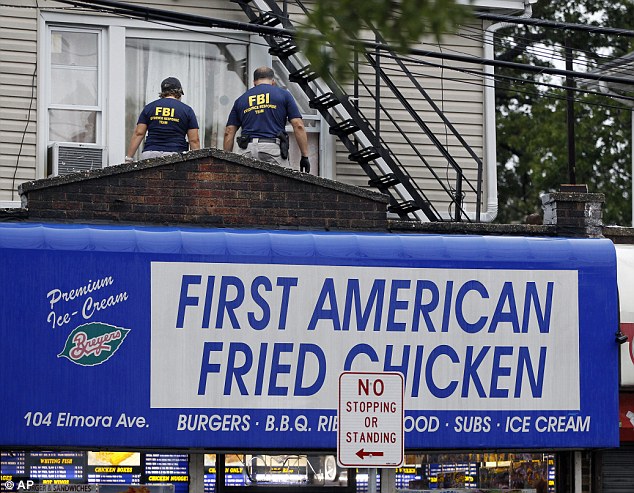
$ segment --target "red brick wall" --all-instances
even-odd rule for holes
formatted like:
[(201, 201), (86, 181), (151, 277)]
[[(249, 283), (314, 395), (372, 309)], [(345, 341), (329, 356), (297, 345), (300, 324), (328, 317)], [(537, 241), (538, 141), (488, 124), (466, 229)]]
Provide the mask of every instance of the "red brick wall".
[(315, 177), (277, 166), (246, 159), (214, 149), (206, 149), (188, 154), (186, 159), (180, 155), (115, 166), (88, 173), (70, 175), (26, 183), (19, 189), (26, 202), (29, 220), (53, 222), (111, 222), (139, 224), (205, 225), (214, 227), (348, 230), (387, 230), (387, 196), (370, 191)]

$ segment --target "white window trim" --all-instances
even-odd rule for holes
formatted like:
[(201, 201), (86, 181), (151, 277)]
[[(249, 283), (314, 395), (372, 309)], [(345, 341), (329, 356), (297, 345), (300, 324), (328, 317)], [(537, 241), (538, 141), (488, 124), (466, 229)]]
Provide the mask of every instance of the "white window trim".
[[(38, 52), (38, 108), (36, 178), (45, 178), (47, 166), (48, 126), (48, 97), (50, 58), (49, 33), (51, 28), (83, 29), (101, 31), (101, 44), (100, 59), (102, 63), (100, 80), (102, 104), (102, 118), (97, 141), (101, 145), (106, 145), (106, 166), (123, 163), (129, 138), (121, 121), (108, 115), (125, 115), (125, 99), (121, 93), (121, 88), (125, 88), (125, 64), (120, 62), (125, 50), (126, 37), (143, 38), (156, 37), (156, 33), (160, 31), (162, 39), (202, 41), (210, 42), (224, 40), (229, 36), (239, 42), (250, 43), (248, 35), (229, 30), (209, 29), (194, 29), (184, 32), (180, 27), (162, 24), (158, 25), (139, 20), (115, 18), (107, 16), (70, 14), (53, 12), (40, 12), (38, 31), (43, 34), (44, 41)], [(266, 64), (269, 60), (260, 60), (260, 65)]]
[[(47, 33), (52, 25), (61, 27), (102, 30), (100, 56), (103, 63), (101, 78), (102, 119), (98, 141), (106, 146), (106, 165), (123, 164), (129, 138), (121, 121), (116, 118), (109, 118), (109, 115), (125, 115), (125, 98), (121, 96), (120, 88), (125, 88), (125, 65), (120, 58), (125, 51), (126, 38), (153, 38), (160, 30), (162, 39), (201, 41), (209, 42), (233, 39), (237, 43), (243, 42), (249, 46), (249, 57), (248, 80), (257, 67), (271, 64), (272, 58), (268, 51), (268, 47), (258, 35), (238, 32), (234, 30), (210, 28), (188, 28), (186, 32), (179, 25), (157, 24), (139, 20), (97, 15), (73, 14), (53, 12), (41, 12), (38, 29), (39, 33)], [(49, 86), (42, 78), (48, 74), (50, 46), (47, 39), (43, 45), (45, 49), (38, 49), (38, 81), (44, 81), (38, 85), (38, 125), (36, 178), (46, 178), (46, 157), (48, 129), (48, 101), (43, 88)], [(319, 145), (320, 167), (320, 176), (334, 179), (335, 142), (324, 119), (319, 115), (320, 140)], [(247, 87), (251, 87), (252, 81), (247, 80)]]
[(44, 39), (38, 51), (38, 68), (37, 119), (36, 166), (36, 179), (47, 178), (47, 153), (49, 142), (49, 109), (69, 109), (64, 105), (56, 105), (50, 104), (51, 98), (51, 49), (50, 40), (52, 30), (72, 32), (81, 31), (96, 33), (98, 37), (98, 96), (97, 106), (75, 105), (72, 109), (79, 110), (96, 111), (96, 145), (104, 145), (104, 123), (107, 119), (106, 98), (104, 94), (105, 87), (104, 70), (100, 65), (105, 65), (104, 49), (106, 34), (103, 30), (93, 24), (81, 25), (69, 24), (65, 22), (45, 23), (44, 13), (40, 16), (39, 25), (39, 31)]
[[(102, 66), (104, 65), (104, 33), (102, 29), (98, 29), (87, 27), (83, 27), (49, 24), (46, 31), (46, 66), (44, 88), (46, 89), (46, 93), (45, 97), (47, 110), (44, 115), (46, 122), (45, 130), (48, 138), (49, 124), (49, 117), (48, 110), (52, 109), (78, 111), (91, 111), (96, 113), (95, 141), (93, 144), (100, 145), (104, 145), (103, 127), (103, 123), (107, 118), (105, 112), (103, 92), (105, 88), (104, 83), (104, 79)], [(95, 34), (97, 35), (97, 91), (98, 99), (95, 105), (63, 105), (51, 103), (52, 99), (51, 89), (52, 87), (50, 76), (52, 70), (51, 57), (51, 46), (49, 42), (53, 31), (62, 32), (80, 32)], [(47, 146), (52, 143), (47, 137)], [(77, 69), (84, 69), (82, 66)]]
[[(146, 21), (128, 21), (126, 26), (114, 26), (110, 28), (111, 34), (116, 28), (117, 32), (116, 39), (111, 40), (111, 46), (115, 43), (120, 43), (119, 53), (125, 54), (126, 39), (156, 39), (159, 31), (161, 40), (189, 41), (215, 43), (227, 42), (227, 37), (235, 44), (242, 44), (249, 46), (249, 35), (228, 30), (211, 29), (203, 30), (198, 29), (199, 32), (185, 31), (178, 27), (159, 25), (150, 27)], [(129, 141), (130, 136), (125, 134), (125, 127), (121, 121), (112, 121), (108, 142), (111, 142), (112, 150), (108, 165), (118, 164), (124, 162), (125, 154)], [(110, 87), (125, 87), (125, 63), (121, 63), (116, 51), (112, 49), (109, 54), (112, 58), (111, 66), (120, 73), (111, 75)], [(125, 115), (125, 98), (113, 98), (119, 100), (111, 102), (112, 106), (119, 103), (118, 113), (111, 113)], [(268, 62), (261, 61), (260, 65)], [(113, 33), (110, 38), (115, 38)]]
[[(98, 72), (103, 61), (102, 37), (103, 33), (101, 29), (97, 29), (71, 26), (49, 24), (46, 34), (47, 75), (54, 65), (50, 62), (51, 58), (51, 47), (48, 42), (51, 38), (52, 32), (64, 32), (75, 33), (80, 32), (85, 33), (96, 34), (98, 39), (97, 46), (97, 66), (95, 70)], [(103, 96), (102, 98), (103, 84), (100, 77), (97, 81), (98, 86), (97, 89), (98, 99), (95, 105), (73, 105), (55, 104), (51, 103), (46, 106), (51, 109), (73, 109), (91, 111), (101, 111), (103, 107)], [(46, 92), (46, 97), (48, 101), (52, 101), (51, 86), (50, 81), (47, 77)], [(86, 70), (86, 67), (81, 66), (79, 67), (67, 66), (66, 69), (71, 70)]]

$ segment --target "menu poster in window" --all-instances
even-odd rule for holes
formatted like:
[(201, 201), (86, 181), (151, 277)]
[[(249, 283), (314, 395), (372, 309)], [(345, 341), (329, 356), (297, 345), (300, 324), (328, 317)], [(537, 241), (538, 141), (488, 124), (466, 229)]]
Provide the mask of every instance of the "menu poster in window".
[(28, 477), (36, 483), (47, 484), (60, 484), (83, 483), (86, 464), (85, 456), (83, 452), (63, 452), (44, 451), (40, 452), (28, 452), (26, 456), (26, 462)]
[[(225, 457), (225, 486), (242, 486), (246, 485), (246, 469), (239, 455), (233, 454), (227, 454)], [(204, 461), (204, 493), (215, 493), (216, 479), (216, 454), (205, 454)]]
[(420, 480), (420, 476), (417, 475), (417, 471), (416, 466), (412, 465), (406, 465), (400, 468), (396, 468), (395, 473), (395, 477), (396, 487), (400, 489), (408, 489), (411, 482), (413, 481)]
[(204, 454), (204, 493), (215, 493), (216, 477), (216, 454)]
[(99, 485), (99, 493), (174, 493), (174, 488), (172, 484), (152, 485), (124, 485), (108, 484), (104, 485)]
[(478, 468), (476, 463), (447, 463), (437, 464), (433, 463), (429, 465), (429, 480), (431, 485), (436, 488), (441, 489), (468, 488), (475, 488), (477, 483)]
[(0, 454), (0, 476), (2, 477), (2, 481), (0, 481), (0, 493), (4, 493), (17, 490), (21, 482), (24, 483), (28, 478), (26, 468), (26, 456), (25, 452), (2, 451)]
[(248, 476), (248, 472), (245, 466), (246, 456), (239, 454), (225, 454), (225, 485), (240, 486), (246, 485), (251, 482)]
[(153, 454), (147, 453), (145, 457), (143, 483), (147, 484), (162, 483), (173, 483), (175, 493), (187, 493), (189, 489), (189, 463), (187, 454)]
[(89, 483), (118, 484), (139, 484), (141, 481), (141, 454), (137, 452), (114, 452), (101, 451), (97, 452), (88, 452), (87, 478)]

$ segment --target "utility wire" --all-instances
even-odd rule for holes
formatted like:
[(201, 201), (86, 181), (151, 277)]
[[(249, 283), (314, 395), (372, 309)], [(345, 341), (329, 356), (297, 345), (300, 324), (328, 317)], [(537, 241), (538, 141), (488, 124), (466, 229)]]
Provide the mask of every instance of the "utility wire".
[[(125, 3), (112, 0), (97, 0), (90, 2), (79, 0), (60, 0), (60, 3), (65, 3), (74, 6), (81, 6), (92, 11), (102, 11), (150, 20), (161, 20), (167, 23), (186, 23), (192, 26), (207, 27), (218, 27), (281, 37), (298, 37), (299, 33), (293, 29), (287, 29), (257, 24), (226, 20), (191, 14), (168, 11)], [(585, 31), (597, 34), (607, 34), (634, 37), (634, 30), (611, 28), (529, 18), (523, 18), (476, 12), (473, 14), (476, 18), (502, 21), (520, 24)], [(473, 30), (477, 30), (477, 28), (466, 26)], [(540, 55), (544, 58), (548, 58), (548, 55)], [(583, 50), (575, 50), (583, 53)]]
[[(618, 61), (620, 57), (605, 55), (588, 50), (577, 48), (573, 48), (573, 54), (585, 57), (585, 59), (576, 58), (575, 63), (585, 63), (587, 67), (590, 61), (600, 62), (597, 69), (613, 62)], [(552, 47), (527, 46), (526, 54), (556, 63), (558, 62), (562, 64), (565, 62), (564, 58), (558, 55), (556, 51), (557, 45), (553, 44)], [(480, 37), (486, 30), (471, 26), (465, 26), (461, 28), (464, 31), (475, 33), (470, 35), (458, 33), (453, 34), (457, 37), (470, 40), (475, 40), (479, 43), (484, 43), (499, 49), (503, 49), (504, 45), (501, 39), (491, 42), (485, 41)], [(519, 35), (515, 32), (511, 38), (515, 43), (520, 44), (523, 42), (530, 44), (534, 43), (534, 40)], [(615, 66), (609, 69), (614, 73), (630, 74), (633, 70), (626, 66), (622, 67)], [(452, 50), (446, 47), (444, 51), (453, 51), (459, 53), (465, 53), (458, 50)]]
[[(579, 30), (589, 30), (595, 34), (618, 35), (624, 32), (631, 33), (634, 35), (634, 31), (621, 29), (602, 28), (597, 26), (590, 26), (570, 23), (566, 25), (576, 26)], [(531, 54), (536, 57), (548, 59), (558, 62), (564, 63), (565, 60), (553, 53), (555, 46), (551, 49), (547, 47), (530, 46)], [(575, 48), (573, 53), (582, 54), (590, 60), (603, 60), (607, 62), (618, 59), (614, 57), (598, 54), (589, 50)], [(495, 46), (502, 46), (502, 41), (485, 42), (481, 37), (474, 35), (471, 37), (454, 32), (447, 32), (443, 35), (452, 35), (466, 39), (474, 39), (480, 43), (486, 43)], [(481, 36), (486, 30), (486, 29), (471, 25), (460, 25), (461, 31), (471, 31)], [(533, 40), (514, 33), (512, 39), (525, 41), (532, 45)], [(515, 20), (519, 26), (525, 18), (506, 16), (504, 19), (510, 18)], [(445, 51), (467, 54), (458, 50), (453, 50), (449, 47), (445, 47)], [(311, 12), (312, 10), (302, 5), (305, 13)], [(539, 23), (539, 19), (532, 19)], [(550, 21), (544, 21), (545, 24)], [(620, 69), (614, 69), (615, 72)]]
[[(554, 84), (545, 82), (531, 81), (510, 76), (502, 75), (490, 75), (479, 71), (461, 68), (449, 67), (445, 66), (445, 70), (450, 70), (464, 73), (475, 76), (483, 80), (481, 81), (474, 81), (456, 77), (445, 77), (445, 79), (464, 84), (479, 87), (490, 87), (490, 83), (495, 81), (500, 82), (506, 82), (510, 85), (513, 82), (536, 86), (543, 86), (554, 89), (561, 90), (570, 89), (566, 85)], [(512, 91), (519, 94), (524, 94), (542, 98), (557, 100), (565, 100), (567, 96), (560, 96), (552, 93), (524, 90), (513, 86)], [(634, 97), (622, 95), (607, 95), (601, 92), (571, 87), (575, 92), (580, 94), (593, 95), (611, 99), (620, 99), (626, 101), (634, 101)], [(612, 105), (592, 102), (585, 99), (575, 98), (575, 101), (583, 104), (611, 109), (623, 109), (623, 106)], [(441, 68), (440, 64), (418, 60), (407, 59), (408, 63), (419, 64), (436, 68)], [(420, 78), (435, 79), (440, 79), (440, 77), (432, 74), (414, 71), (413, 69), (412, 74)], [(397, 75), (400, 73), (396, 67), (392, 68), (388, 66), (383, 66), (386, 72), (391, 72)], [(488, 83), (485, 79), (494, 79)]]
[(531, 18), (509, 16), (482, 12), (473, 12), (476, 18), (487, 20), (492, 20), (517, 24), (522, 24), (543, 27), (547, 27), (555, 29), (565, 29), (574, 31), (589, 32), (595, 34), (603, 34), (616, 35), (630, 37), (634, 37), (634, 30), (617, 28), (609, 28), (597, 26), (547, 20)]
[[(163, 10), (128, 4), (111, 0), (96, 0), (89, 2), (78, 0), (58, 0), (62, 3), (85, 6), (94, 10), (101, 10), (95, 7), (100, 6), (110, 12), (115, 13), (127, 14), (145, 20), (153, 19), (176, 24), (186, 24), (190, 26), (209, 27), (218, 27), (280, 37), (295, 38), (299, 35), (295, 30), (242, 22), (225, 20), (196, 15)], [(471, 55), (440, 53), (428, 50), (414, 49), (408, 49), (408, 53), (421, 56), (458, 61), (474, 64), (503, 67), (537, 73), (572, 77), (579, 79), (599, 80), (627, 85), (634, 85), (634, 81), (630, 78), (622, 78), (606, 75), (573, 71), (548, 67), (537, 67), (527, 64), (497, 60), (492, 60)], [(368, 41), (362, 41), (363, 46), (367, 49), (386, 51), (392, 50), (387, 44)], [(634, 31), (622, 30), (609, 30), (605, 28), (596, 28), (597, 32), (605, 31), (628, 32), (634, 35)], [(530, 20), (510, 17), (517, 23)], [(551, 23), (557, 26), (561, 23)]]

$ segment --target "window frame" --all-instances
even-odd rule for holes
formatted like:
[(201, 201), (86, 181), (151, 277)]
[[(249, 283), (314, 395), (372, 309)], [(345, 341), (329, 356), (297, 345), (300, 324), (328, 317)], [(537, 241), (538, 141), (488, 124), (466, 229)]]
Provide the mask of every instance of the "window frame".
[[(128, 40), (139, 40), (150, 41), (155, 40), (181, 42), (190, 42), (214, 44), (218, 45), (222, 44), (241, 45), (245, 47), (247, 52), (247, 58), (250, 68), (252, 57), (249, 36), (245, 34), (235, 33), (231, 33), (223, 34), (217, 31), (212, 31), (208, 33), (186, 33), (189, 35), (184, 35), (180, 32), (172, 31), (157, 36), (157, 31), (154, 29), (149, 29), (145, 27), (134, 27), (126, 29), (124, 42), (126, 49)], [(205, 116), (196, 112), (200, 129), (200, 137), (201, 147), (204, 143), (204, 133), (202, 130), (206, 122), (200, 119)], [(185, 86), (185, 94), (183, 101), (191, 105), (187, 100), (187, 94), (193, 92)], [(249, 78), (247, 73), (246, 87), (249, 87)], [(126, 114), (126, 108), (123, 108), (123, 114)], [(219, 133), (221, 137), (224, 126)], [(227, 115), (231, 107), (230, 105), (227, 110)], [(155, 97), (158, 98), (158, 90)], [(138, 152), (140, 155), (140, 148)]]
[[(272, 56), (268, 53), (269, 48), (259, 35), (214, 28), (190, 28), (185, 30), (180, 26), (161, 23), (156, 25), (142, 20), (120, 18), (108, 16), (52, 12), (40, 12), (38, 31), (44, 34), (43, 46), (38, 51), (38, 105), (36, 171), (36, 179), (46, 178), (48, 138), (50, 96), (48, 92), (51, 84), (51, 30), (63, 28), (72, 31), (88, 31), (99, 32), (99, 100), (101, 107), (97, 127), (97, 144), (105, 147), (105, 166), (123, 163), (130, 136), (125, 134), (124, 125), (109, 116), (125, 114), (125, 99), (120, 93), (125, 86), (125, 65), (120, 62), (125, 53), (126, 38), (151, 38), (212, 42), (229, 38), (235, 43), (244, 42), (248, 49), (248, 79), (257, 67), (272, 64)], [(334, 173), (335, 145), (333, 136), (329, 134), (327, 123), (318, 115), (303, 115), (308, 119), (317, 119), (320, 123), (308, 131), (320, 133), (318, 150), (320, 163), (319, 176), (333, 179)], [(247, 87), (251, 87), (253, 80), (248, 80)]]
[[(46, 147), (55, 142), (50, 139), (50, 122), (49, 111), (53, 110), (70, 111), (86, 111), (95, 113), (95, 141), (88, 144), (104, 145), (103, 124), (105, 117), (104, 99), (103, 60), (104, 56), (103, 39), (103, 30), (95, 27), (86, 27), (52, 23), (47, 25), (45, 41), (45, 65), (43, 86), (46, 109), (41, 115), (45, 121), (43, 127), (46, 137)], [(96, 105), (66, 104), (53, 103), (52, 86), (52, 73), (56, 65), (52, 63), (52, 36), (54, 32), (83, 33), (97, 34), (97, 98)], [(85, 67), (77, 67), (82, 70)]]

